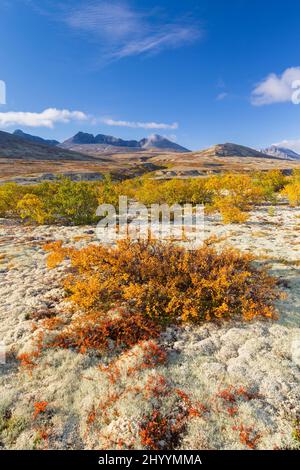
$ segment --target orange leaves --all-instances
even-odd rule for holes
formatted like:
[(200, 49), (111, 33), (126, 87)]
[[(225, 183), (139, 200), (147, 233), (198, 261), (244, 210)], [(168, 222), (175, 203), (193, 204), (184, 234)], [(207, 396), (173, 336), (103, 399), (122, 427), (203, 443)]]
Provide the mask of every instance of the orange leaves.
[(255, 393), (251, 392), (242, 387), (235, 388), (231, 386), (221, 391), (217, 394), (218, 397), (230, 403), (236, 403), (236, 401), (240, 398), (246, 401), (248, 401), (254, 399), (259, 398), (259, 395)]
[(38, 358), (38, 352), (35, 352), (31, 353), (23, 353), (17, 356), (17, 358), (20, 362), (21, 367), (22, 367), (26, 370), (31, 374), (33, 369), (37, 365), (35, 360)]
[(48, 402), (44, 401), (40, 401), (42, 402), (35, 402), (34, 405), (34, 411), (33, 418), (36, 419), (39, 414), (45, 412), (48, 405)]
[(47, 265), (49, 269), (52, 269), (58, 266), (66, 257), (68, 253), (68, 250), (62, 247), (62, 240), (50, 243), (44, 245), (43, 248), (45, 251), (49, 251), (50, 253), (47, 258)]
[(248, 320), (258, 317), (275, 318), (274, 301), (280, 297), (276, 284), (276, 279), (268, 275), (265, 269), (254, 267), (252, 257), (232, 249), (225, 249), (220, 254), (208, 245), (187, 253), (183, 248), (170, 244), (165, 244), (154, 241), (145, 241), (133, 242), (125, 239), (114, 248), (92, 245), (80, 250), (70, 249), (64, 250), (59, 242), (47, 248), (53, 250), (47, 262), (52, 266), (65, 255), (71, 259), (72, 271), (65, 284), (70, 300), (80, 308), (87, 310), (107, 310), (114, 304), (129, 302), (133, 309), (140, 312), (146, 317), (163, 324), (171, 322), (198, 322), (206, 319), (238, 317)]
[(165, 350), (155, 342), (154, 341), (150, 341), (145, 344), (143, 348), (144, 350), (144, 354), (143, 361), (141, 365), (141, 368), (151, 368), (165, 363), (166, 362), (167, 354)]

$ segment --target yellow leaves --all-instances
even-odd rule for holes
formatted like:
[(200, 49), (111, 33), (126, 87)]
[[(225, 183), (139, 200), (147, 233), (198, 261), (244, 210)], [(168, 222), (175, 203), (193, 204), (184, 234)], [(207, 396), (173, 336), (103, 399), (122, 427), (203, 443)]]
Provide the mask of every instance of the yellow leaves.
[(242, 212), (239, 208), (232, 206), (229, 205), (225, 203), (224, 205), (220, 204), (218, 206), (222, 217), (225, 224), (236, 223), (243, 223), (247, 221), (248, 219), (248, 214), (244, 212)]
[(72, 276), (67, 279), (65, 283), (65, 287), (70, 295), (70, 300), (83, 309), (88, 310), (92, 307), (95, 306), (98, 300), (102, 287), (98, 274), (91, 274), (75, 282)]
[(23, 219), (27, 219), (38, 224), (44, 224), (48, 221), (49, 217), (45, 209), (45, 206), (42, 200), (37, 196), (33, 194), (26, 194), (17, 204), (17, 209), (22, 220)]
[(247, 211), (251, 210), (252, 207), (262, 202), (264, 198), (264, 192), (261, 187), (257, 186), (253, 180), (249, 175), (239, 174), (228, 174), (221, 176), (216, 176), (209, 179), (207, 183), (208, 188), (212, 191), (213, 195), (212, 200), (212, 204), (209, 211), (216, 210), (221, 213), (224, 223), (244, 223), (248, 218)]
[(281, 192), (282, 195), (286, 197), (289, 201), (290, 205), (293, 207), (299, 206), (300, 204), (300, 179), (299, 181), (295, 180), (287, 185)]

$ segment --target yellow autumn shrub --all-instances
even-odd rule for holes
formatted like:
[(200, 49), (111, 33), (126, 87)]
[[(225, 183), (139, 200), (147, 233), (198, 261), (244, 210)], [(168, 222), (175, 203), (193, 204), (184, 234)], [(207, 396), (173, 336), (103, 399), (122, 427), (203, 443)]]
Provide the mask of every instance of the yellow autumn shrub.
[(209, 208), (213, 211), (218, 211), (222, 216), (224, 223), (240, 223), (245, 222), (248, 218), (246, 213), (252, 209), (256, 205), (264, 201), (264, 194), (261, 188), (254, 184), (253, 180), (249, 175), (239, 174), (228, 174), (212, 177), (207, 180), (207, 188), (213, 192), (212, 203)]
[(20, 217), (24, 220), (24, 219), (30, 222), (35, 222), (38, 224), (44, 224), (49, 220), (49, 216), (45, 209), (45, 205), (41, 199), (37, 196), (33, 194), (26, 194), (17, 204), (17, 210)]
[(0, 186), (0, 217), (13, 217), (17, 215), (17, 204), (19, 200), (23, 197), (24, 189), (21, 185), (21, 187), (15, 183), (6, 183)]
[(245, 223), (248, 219), (249, 217), (247, 212), (242, 212), (239, 208), (232, 205), (227, 201), (225, 200), (224, 202), (220, 201), (218, 205), (218, 208), (222, 217), (223, 221), (225, 224), (240, 223)]
[(281, 192), (282, 195), (288, 199), (289, 203), (292, 207), (295, 207), (300, 205), (300, 178), (299, 180), (295, 179), (295, 180), (286, 185), (284, 189)]

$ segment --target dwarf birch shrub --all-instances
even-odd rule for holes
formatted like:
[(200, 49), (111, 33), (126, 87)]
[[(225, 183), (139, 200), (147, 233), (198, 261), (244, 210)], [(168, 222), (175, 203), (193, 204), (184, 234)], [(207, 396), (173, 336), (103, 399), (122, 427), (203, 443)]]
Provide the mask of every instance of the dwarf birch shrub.
[(57, 181), (53, 182), (45, 182), (37, 185), (23, 186), (12, 183), (6, 184), (0, 187), (0, 216), (7, 217), (18, 217), (27, 222), (40, 224), (51, 223), (56, 223), (68, 225), (73, 224), (77, 225), (93, 223), (97, 221), (96, 210), (98, 206), (97, 191), (97, 187), (95, 183), (81, 182), (74, 182), (67, 178), (61, 178)]
[(275, 318), (274, 302), (279, 296), (276, 279), (267, 274), (266, 269), (255, 267), (251, 255), (227, 248), (219, 253), (209, 246), (204, 246), (194, 251), (189, 251), (170, 243), (162, 243), (155, 241), (143, 241), (135, 242), (127, 240), (118, 243), (117, 247), (109, 247), (90, 245), (80, 250), (63, 248), (61, 244), (52, 244), (45, 248), (51, 251), (48, 262), (51, 268), (62, 260), (64, 256), (71, 259), (72, 272), (65, 281), (65, 288), (70, 300), (78, 307), (86, 311), (100, 311), (107, 310), (113, 306), (127, 302), (135, 312), (139, 312), (145, 317), (162, 324), (173, 322), (199, 322), (205, 320), (236, 317), (250, 320), (257, 317)]
[(287, 182), (287, 177), (283, 174), (281, 170), (274, 169), (267, 172), (258, 172), (254, 175), (253, 180), (254, 184), (259, 187), (263, 194), (265, 201), (276, 202), (278, 194), (284, 187)]
[(24, 193), (24, 188), (20, 187), (15, 183), (6, 183), (0, 186), (0, 217), (13, 217), (17, 215), (17, 204), (19, 200), (23, 197)]
[(210, 211), (218, 211), (222, 215), (224, 223), (240, 223), (245, 222), (248, 218), (246, 213), (252, 209), (252, 207), (262, 202), (264, 198), (264, 195), (262, 189), (254, 184), (251, 177), (249, 175), (237, 174), (226, 174), (226, 175), (211, 177), (207, 183), (207, 188), (212, 191), (212, 203), (210, 206)]
[(46, 222), (51, 220), (51, 216), (47, 213), (45, 209), (45, 205), (41, 199), (37, 196), (33, 194), (26, 194), (17, 204), (16, 208), (21, 219), (26, 220), (30, 222), (35, 222), (38, 224), (45, 224)]
[(289, 203), (292, 207), (295, 207), (300, 205), (300, 179), (298, 180), (296, 179), (285, 186), (285, 187), (281, 192), (282, 195), (288, 199)]

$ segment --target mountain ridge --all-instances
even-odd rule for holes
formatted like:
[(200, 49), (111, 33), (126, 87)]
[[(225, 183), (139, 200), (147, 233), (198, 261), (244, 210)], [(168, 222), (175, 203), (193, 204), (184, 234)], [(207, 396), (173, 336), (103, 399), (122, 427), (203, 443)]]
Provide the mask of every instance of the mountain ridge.
[(263, 150), (266, 153), (273, 156), (284, 159), (289, 160), (300, 160), (300, 155), (292, 150), (288, 148), (280, 146), (274, 145), (271, 146)]
[(61, 148), (57, 146), (53, 146), (29, 140), (7, 132), (0, 131), (0, 157), (2, 158), (28, 160), (57, 160), (90, 161), (93, 159), (87, 155)]
[(29, 141), (47, 145), (52, 146), (57, 146), (60, 142), (56, 140), (45, 139), (41, 137), (33, 135), (26, 133), (19, 129), (17, 129), (11, 134)]
[(77, 145), (105, 145), (113, 147), (119, 147), (124, 148), (145, 150), (148, 149), (156, 149), (173, 151), (178, 152), (189, 152), (190, 150), (176, 143), (171, 141), (165, 137), (155, 134), (146, 138), (141, 139), (140, 141), (136, 140), (126, 140), (112, 136), (103, 134), (99, 134), (95, 135), (83, 132), (79, 132), (59, 145), (63, 148), (72, 148)]

